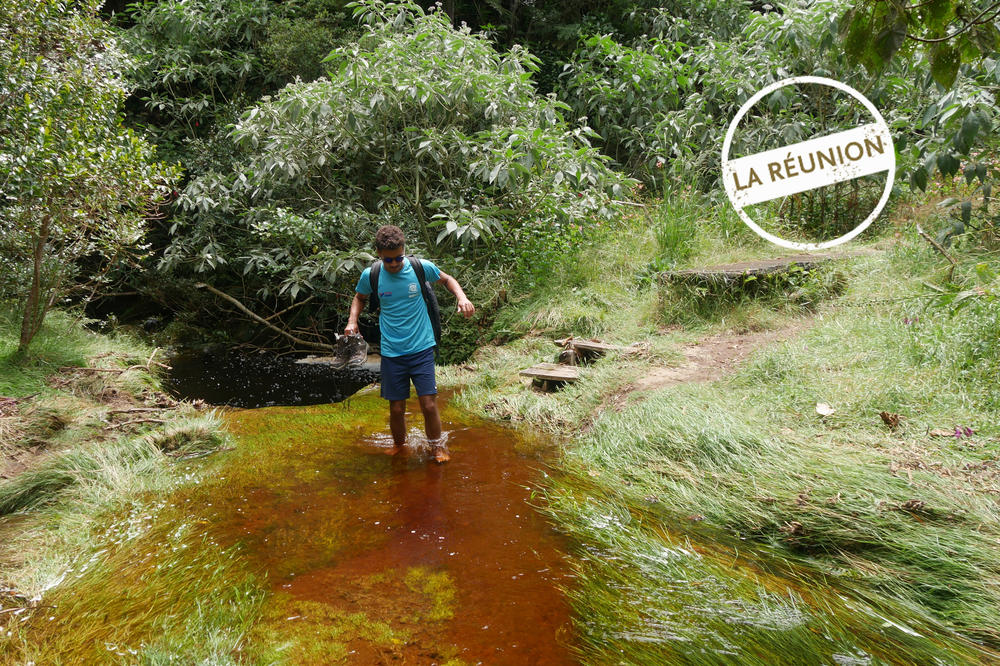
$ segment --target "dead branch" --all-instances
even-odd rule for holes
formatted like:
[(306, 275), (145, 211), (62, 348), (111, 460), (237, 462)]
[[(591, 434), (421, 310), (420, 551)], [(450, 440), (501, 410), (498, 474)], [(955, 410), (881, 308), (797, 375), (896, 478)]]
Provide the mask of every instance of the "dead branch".
[(269, 321), (282, 315), (286, 313), (295, 308), (308, 303), (314, 299), (315, 295), (311, 295), (306, 299), (302, 301), (295, 303), (288, 307), (280, 311), (265, 318), (265, 321)]
[(244, 313), (256, 321), (264, 325), (298, 344), (329, 351), (336, 351), (335, 347), (329, 344), (310, 342), (299, 338), (279, 328), (250, 310), (235, 298), (205, 283), (196, 283), (195, 287), (201, 289), (205, 289), (231, 303)]
[(108, 410), (107, 414), (119, 414), (128, 413), (147, 412), (162, 411), (172, 409), (169, 407), (137, 407), (139, 408), (118, 409)]
[(168, 421), (164, 419), (136, 419), (106, 426), (101, 430), (106, 431), (119, 428), (130, 425), (146, 423), (165, 423)]
[(951, 264), (948, 275), (949, 282), (951, 282), (957, 263), (946, 251), (941, 245), (924, 231), (918, 223), (916, 226), (917, 233), (930, 243), (934, 249), (944, 256)]

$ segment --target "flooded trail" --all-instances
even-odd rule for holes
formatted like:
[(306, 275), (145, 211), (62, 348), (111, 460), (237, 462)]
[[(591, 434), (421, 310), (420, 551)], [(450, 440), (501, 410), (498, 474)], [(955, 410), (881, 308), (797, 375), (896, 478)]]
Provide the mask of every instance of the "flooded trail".
[[(995, 663), (990, 654), (902, 607), (889, 607), (820, 570), (720, 534), (677, 531), (652, 506), (643, 511), (622, 502), (616, 492), (561, 473), (543, 477), (548, 445), (450, 407), (447, 394), (439, 402), (453, 460), (438, 466), (420, 448), (391, 456), (385, 402), (370, 392), (336, 404), (227, 410), (223, 416), (236, 441), (229, 451), (177, 463), (169, 490), (127, 501), (95, 541), (95, 550), (68, 564), (46, 597), (45, 612), (31, 615), (22, 635), (0, 643), (0, 663), (419, 664), (423, 665), (526, 664), (621, 663), (626, 664)], [(421, 415), (410, 413), (411, 442), (423, 440)], [(545, 506), (561, 525), (558, 533), (531, 505)]]
[[(95, 550), (68, 564), (46, 597), (45, 612), (29, 616), (17, 637), (0, 638), (0, 663), (69, 663), (436, 664), (447, 666), (482, 664), (575, 664), (570, 608), (559, 587), (571, 583), (564, 539), (528, 504), (547, 453), (517, 434), (442, 405), (443, 428), (450, 433), (451, 462), (438, 466), (421, 450), (390, 456), (386, 403), (371, 393), (336, 404), (225, 411), (224, 417), (236, 440), (233, 449), (178, 464), (171, 490), (130, 501), (96, 536)], [(410, 415), (411, 441), (422, 440), (420, 414)]]
[[(528, 503), (540, 460), (506, 429), (443, 409), (452, 462), (438, 466), (420, 449), (387, 456), (390, 441), (382, 414), (382, 428), (371, 433), (355, 427), (354, 436), (336, 443), (323, 422), (309, 417), (330, 407), (232, 411), (226, 415), (231, 430), (243, 440), (292, 429), (295, 441), (250, 488), (238, 484), (213, 502), (213, 511), (205, 516), (223, 547), (238, 544), (255, 571), (266, 576), (277, 601), (266, 615), (269, 632), (296, 631), (332, 614), (382, 628), (384, 640), (373, 640), (363, 627), (353, 636), (341, 631), (331, 654), (341, 649), (351, 663), (442, 663), (453, 658), (465, 663), (574, 664), (567, 645), (571, 630), (569, 608), (558, 588), (567, 575), (557, 536)], [(409, 414), (410, 442), (421, 442), (420, 415)], [(290, 426), (297, 412), (303, 417), (297, 426)]]

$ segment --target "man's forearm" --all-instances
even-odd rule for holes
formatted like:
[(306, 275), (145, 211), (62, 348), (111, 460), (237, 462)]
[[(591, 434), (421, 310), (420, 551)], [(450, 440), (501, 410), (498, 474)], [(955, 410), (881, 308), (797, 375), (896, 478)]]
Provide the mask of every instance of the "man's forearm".
[(464, 317), (470, 317), (475, 311), (475, 307), (467, 297), (456, 279), (448, 274), (442, 274), (441, 281), (445, 287), (455, 296), (457, 303), (457, 310), (462, 313)]
[(366, 300), (358, 293), (356, 292), (351, 304), (347, 323), (348, 327), (357, 325), (358, 319), (365, 306)]
[(444, 286), (459, 300), (467, 298), (462, 288), (458, 282), (454, 277), (449, 275), (445, 281)]

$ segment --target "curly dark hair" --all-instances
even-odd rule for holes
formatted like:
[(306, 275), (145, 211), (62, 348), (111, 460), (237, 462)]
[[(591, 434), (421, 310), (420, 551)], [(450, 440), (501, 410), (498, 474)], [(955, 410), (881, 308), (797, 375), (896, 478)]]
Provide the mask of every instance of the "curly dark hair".
[(384, 250), (391, 250), (399, 248), (403, 246), (405, 242), (404, 232), (398, 227), (393, 225), (384, 225), (377, 230), (375, 237), (375, 246), (377, 251)]

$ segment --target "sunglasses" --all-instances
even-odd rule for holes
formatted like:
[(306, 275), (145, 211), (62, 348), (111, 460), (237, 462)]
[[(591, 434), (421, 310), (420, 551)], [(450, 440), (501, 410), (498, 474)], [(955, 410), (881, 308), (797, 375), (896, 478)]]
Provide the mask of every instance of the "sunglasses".
[(401, 263), (404, 261), (405, 255), (401, 255), (396, 257), (382, 257), (382, 261), (389, 264), (396, 263)]

